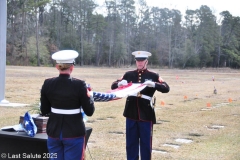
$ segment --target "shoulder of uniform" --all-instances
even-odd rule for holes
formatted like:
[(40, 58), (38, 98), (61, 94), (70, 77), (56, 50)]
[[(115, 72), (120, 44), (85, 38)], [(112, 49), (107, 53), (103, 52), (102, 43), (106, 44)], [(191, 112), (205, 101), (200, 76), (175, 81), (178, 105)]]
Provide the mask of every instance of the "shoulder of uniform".
[(74, 81), (79, 81), (83, 83), (85, 83), (85, 80), (80, 79), (72, 77), (71, 79)]
[(127, 76), (132, 74), (132, 73), (136, 71), (137, 70), (129, 70), (127, 71), (126, 71), (122, 77), (117, 79), (119, 81), (121, 81), (123, 78), (123, 76)]
[(134, 72), (137, 72), (137, 70), (129, 70), (124, 73), (126, 74)]
[(58, 77), (53, 77), (45, 79), (46, 83), (48, 81), (51, 81), (57, 78)]
[[(87, 86), (87, 84), (85, 80), (83, 80), (76, 78), (72, 78), (72, 82), (73, 81), (78, 84), (82, 86)], [(88, 83), (88, 85), (89, 85), (89, 84)]]
[(51, 77), (53, 78), (48, 78), (44, 80), (44, 85), (51, 85), (51, 82), (52, 84), (57, 77)]
[(146, 70), (149, 72), (154, 74), (159, 75), (157, 72), (150, 70)]
[(71, 77), (72, 80), (81, 81), (83, 81), (77, 78)]
[(138, 71), (136, 70), (128, 70), (130, 71), (126, 71), (124, 75), (126, 76), (130, 76), (134, 74), (134, 73)]

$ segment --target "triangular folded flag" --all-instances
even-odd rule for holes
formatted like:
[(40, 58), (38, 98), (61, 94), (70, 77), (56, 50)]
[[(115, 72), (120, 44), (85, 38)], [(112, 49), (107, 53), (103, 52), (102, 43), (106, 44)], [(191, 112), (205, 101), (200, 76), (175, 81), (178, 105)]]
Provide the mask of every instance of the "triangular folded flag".
[(24, 118), (22, 124), (23, 129), (27, 134), (28, 135), (31, 137), (34, 137), (37, 132), (37, 128), (31, 116), (27, 111), (24, 116)]

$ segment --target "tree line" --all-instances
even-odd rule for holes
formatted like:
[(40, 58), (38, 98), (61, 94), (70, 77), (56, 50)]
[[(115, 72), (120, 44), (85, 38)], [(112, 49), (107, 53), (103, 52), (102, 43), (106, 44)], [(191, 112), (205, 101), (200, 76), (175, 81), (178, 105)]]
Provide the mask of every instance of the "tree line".
[(172, 68), (203, 67), (223, 67), (240, 68), (240, 17), (235, 17), (227, 10), (221, 12), (219, 18), (214, 15), (212, 10), (206, 5), (202, 5), (199, 9), (193, 10), (187, 9), (183, 15), (179, 10), (173, 9), (154, 7), (149, 7), (144, 0), (105, 0), (105, 6), (101, 12), (95, 9), (99, 6), (92, 0), (7, 0), (7, 43), (6, 56), (8, 65), (19, 65), (48, 66), (55, 65), (50, 56), (56, 51), (66, 49), (72, 49), (78, 51), (80, 55), (76, 60), (76, 65), (87, 65), (116, 67), (123, 66), (128, 66), (134, 64), (134, 59), (130, 52), (138, 50), (146, 50), (153, 54), (149, 59), (150, 65)]

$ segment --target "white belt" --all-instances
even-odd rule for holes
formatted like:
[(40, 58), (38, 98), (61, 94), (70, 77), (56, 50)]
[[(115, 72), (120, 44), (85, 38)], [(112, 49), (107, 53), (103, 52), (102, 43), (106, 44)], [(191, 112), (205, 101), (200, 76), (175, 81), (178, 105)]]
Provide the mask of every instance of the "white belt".
[(76, 114), (80, 113), (80, 108), (78, 109), (72, 109), (68, 110), (62, 109), (58, 109), (51, 107), (51, 111), (52, 113), (63, 114), (68, 114), (66, 115), (72, 114)]
[(138, 91), (138, 93), (130, 95), (128, 96), (134, 96), (145, 99), (150, 100), (153, 98), (151, 97), (146, 95), (140, 94)]

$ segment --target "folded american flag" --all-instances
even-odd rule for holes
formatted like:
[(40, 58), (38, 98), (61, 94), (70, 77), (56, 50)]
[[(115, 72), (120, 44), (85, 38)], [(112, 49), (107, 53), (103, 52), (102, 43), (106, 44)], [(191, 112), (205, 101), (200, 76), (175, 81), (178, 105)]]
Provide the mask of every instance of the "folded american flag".
[(23, 129), (27, 134), (28, 135), (31, 137), (34, 137), (37, 132), (37, 128), (31, 116), (27, 111), (24, 116), (24, 121), (23, 119), (22, 125)]

